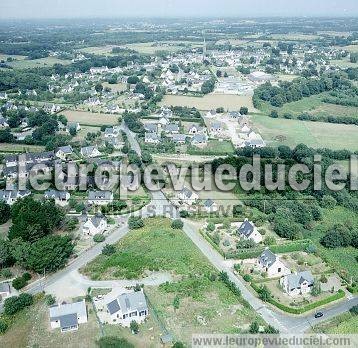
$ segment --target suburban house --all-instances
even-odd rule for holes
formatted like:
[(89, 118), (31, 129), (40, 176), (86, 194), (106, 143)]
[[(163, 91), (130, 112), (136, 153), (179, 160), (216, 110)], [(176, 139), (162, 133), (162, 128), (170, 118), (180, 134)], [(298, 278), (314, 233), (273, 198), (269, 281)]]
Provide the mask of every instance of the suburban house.
[(73, 150), (71, 146), (70, 145), (66, 145), (68, 146), (59, 147), (56, 151), (55, 153), (56, 157), (62, 160), (68, 160), (69, 157), (73, 154)]
[(111, 137), (113, 138), (107, 138), (106, 143), (107, 146), (109, 146), (109, 145), (114, 147), (114, 149), (122, 149), (124, 146), (124, 142), (119, 140), (119, 138), (115, 137), (116, 138)]
[(112, 114), (120, 113), (123, 110), (117, 105), (108, 105), (106, 108), (106, 112)]
[(314, 279), (312, 273), (309, 271), (302, 271), (302, 272), (291, 274), (285, 276), (280, 279), (280, 283), (283, 289), (287, 294), (291, 296), (295, 296), (309, 293), (314, 285)]
[(206, 134), (206, 129), (203, 127), (199, 126), (195, 124), (194, 124), (192, 125), (191, 125), (188, 131), (189, 134), (191, 135), (202, 134)]
[(157, 133), (158, 129), (157, 125), (153, 123), (148, 123), (144, 124), (144, 126), (145, 132), (150, 133)]
[(105, 129), (104, 136), (106, 138), (113, 138), (118, 137), (119, 133), (119, 130), (117, 128), (111, 127), (109, 127)]
[(93, 236), (97, 234), (103, 234), (107, 228), (108, 225), (107, 220), (104, 215), (100, 214), (96, 214), (96, 215), (86, 221), (83, 226), (83, 233), (87, 236)]
[(3, 301), (11, 295), (11, 288), (9, 283), (7, 282), (2, 282), (4, 283), (0, 283), (0, 302)]
[(174, 134), (173, 133), (172, 140), (175, 144), (182, 145), (186, 143), (186, 138), (188, 137), (184, 134)]
[(160, 143), (160, 139), (157, 133), (145, 133), (145, 143), (154, 144), (158, 144)]
[(212, 199), (208, 199), (204, 202), (203, 206), (206, 212), (209, 213), (213, 213), (218, 211), (218, 206)]
[(212, 136), (216, 136), (221, 134), (223, 130), (222, 125), (220, 122), (215, 122), (211, 124), (210, 129), (210, 133)]
[(79, 324), (87, 323), (88, 320), (87, 311), (85, 300), (81, 300), (83, 301), (68, 304), (66, 303), (58, 304), (51, 306), (49, 310), (50, 314), (50, 323), (52, 329), (60, 328), (62, 332), (74, 331), (78, 330)]
[(81, 148), (80, 152), (82, 156), (88, 158), (92, 158), (96, 157), (101, 156), (101, 152), (94, 146), (89, 146)]
[(207, 112), (206, 117), (211, 118), (215, 117), (216, 116), (217, 116), (216, 110), (211, 110)]
[(232, 119), (237, 120), (241, 118), (242, 116), (240, 112), (236, 111), (232, 111), (230, 112), (229, 112), (228, 116)]
[(8, 96), (6, 92), (0, 92), (0, 100), (7, 100)]
[(166, 125), (164, 129), (164, 132), (168, 134), (178, 134), (179, 132), (179, 128), (178, 124), (171, 123), (167, 125)]
[(279, 257), (270, 251), (267, 247), (262, 254), (260, 256), (257, 261), (257, 265), (260, 271), (266, 272), (267, 276), (270, 277), (278, 277), (290, 274), (291, 272), (289, 268), (285, 266), (283, 262), (281, 261)]
[(143, 291), (138, 291), (140, 292), (135, 292), (122, 294), (112, 301), (107, 304), (107, 310), (110, 316), (111, 320), (111, 324), (119, 324), (125, 327), (129, 327), (131, 322), (135, 321), (140, 324), (140, 323), (144, 322), (149, 313), (148, 307)]
[(205, 147), (207, 144), (207, 139), (206, 135), (200, 134), (195, 134), (191, 140), (191, 145), (198, 147)]
[(194, 192), (189, 189), (184, 187), (178, 194), (178, 198), (181, 202), (182, 204), (193, 205), (199, 198), (199, 196)]
[(7, 121), (4, 117), (0, 115), (0, 128), (5, 128), (9, 127), (9, 125)]
[(0, 201), (2, 201), (8, 204), (9, 205), (13, 205), (18, 199), (23, 198), (32, 194), (30, 190), (0, 190)]
[(61, 109), (62, 108), (58, 105), (52, 104), (53, 105), (49, 104), (45, 104), (43, 108), (44, 111), (51, 114), (54, 114), (60, 111)]
[(244, 147), (257, 148), (261, 148), (266, 147), (266, 144), (262, 138), (261, 139), (257, 138), (259, 139), (254, 139), (246, 140), (244, 143)]
[(240, 237), (241, 238), (253, 240), (256, 244), (262, 242), (263, 238), (261, 234), (258, 231), (256, 227), (253, 222), (251, 222), (247, 219), (245, 219), (245, 220), (240, 226), (237, 231), (237, 232)]
[(65, 191), (49, 190), (45, 192), (44, 197), (46, 199), (54, 199), (56, 204), (61, 206), (65, 206), (67, 205), (70, 198), (70, 193)]
[(113, 193), (110, 191), (90, 191), (88, 197), (88, 202), (89, 204), (98, 205), (106, 205), (113, 202)]

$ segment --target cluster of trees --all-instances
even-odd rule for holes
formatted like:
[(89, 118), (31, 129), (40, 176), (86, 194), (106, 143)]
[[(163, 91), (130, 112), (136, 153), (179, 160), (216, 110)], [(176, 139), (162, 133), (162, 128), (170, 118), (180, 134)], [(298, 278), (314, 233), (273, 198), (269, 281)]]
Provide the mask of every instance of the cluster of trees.
[(4, 313), (7, 315), (13, 315), (27, 307), (31, 306), (33, 303), (33, 296), (29, 294), (25, 293), (24, 293), (17, 296), (13, 296), (9, 298), (6, 299), (4, 303)]
[(174, 115), (179, 117), (183, 119), (188, 119), (201, 118), (201, 115), (199, 111), (194, 107), (191, 108), (183, 106), (173, 106), (172, 109)]
[(351, 246), (358, 249), (358, 229), (351, 229), (353, 227), (339, 224), (328, 230), (326, 234), (320, 240), (321, 244), (327, 248), (334, 249), (334, 248)]
[(123, 115), (123, 119), (126, 124), (130, 130), (136, 133), (140, 133), (144, 134), (145, 131), (142, 123), (140, 120), (140, 116), (143, 116), (139, 114), (126, 111), (125, 112)]
[(33, 89), (41, 91), (46, 91), (48, 87), (47, 88), (47, 83), (46, 78), (40, 74), (27, 70), (0, 70), (0, 91), (15, 90), (33, 90)]
[(272, 106), (281, 107), (286, 103), (301, 100), (302, 98), (328, 91), (341, 88), (347, 88), (351, 87), (351, 82), (346, 78), (346, 74), (338, 73), (330, 73), (317, 78), (298, 78), (291, 82), (281, 82), (279, 86), (274, 86), (269, 82), (266, 83), (260, 86), (255, 90), (253, 98), (254, 106), (259, 107), (261, 101), (269, 102)]
[(2, 240), (0, 244), (0, 266), (11, 265), (15, 263), (26, 269), (41, 273), (45, 270), (48, 272), (56, 271), (64, 266), (71, 255), (74, 247), (70, 237), (64, 236), (53, 235), (53, 232), (59, 228), (63, 223), (64, 215), (63, 211), (55, 206), (53, 201), (39, 202), (30, 197), (27, 197), (16, 202), (11, 209), (11, 216), (13, 223), (9, 231), (9, 240)]
[(208, 94), (214, 91), (215, 87), (216, 80), (213, 78), (210, 79), (205, 81), (202, 86), (201, 88), (201, 92), (204, 94)]

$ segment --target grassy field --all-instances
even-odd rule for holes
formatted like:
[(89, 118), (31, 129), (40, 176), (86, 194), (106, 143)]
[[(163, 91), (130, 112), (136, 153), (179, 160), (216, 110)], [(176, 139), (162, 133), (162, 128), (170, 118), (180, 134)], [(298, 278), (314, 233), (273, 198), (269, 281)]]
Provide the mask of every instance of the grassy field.
[(358, 64), (350, 62), (349, 58), (344, 58), (346, 59), (338, 60), (332, 60), (330, 63), (331, 65), (336, 66), (342, 68), (357, 68), (358, 66)]
[[(357, 151), (358, 147), (357, 126), (353, 125), (334, 124), (318, 122), (308, 122), (296, 120), (276, 119), (261, 115), (253, 115), (252, 120), (255, 127), (270, 146), (287, 145), (293, 147), (298, 144), (303, 143), (314, 148), (319, 148), (326, 147), (332, 149), (345, 149)], [(344, 134), (344, 138), (342, 138), (342, 134)]]
[(160, 43), (164, 45), (157, 45), (153, 42), (128, 44), (123, 47), (125, 47), (129, 49), (131, 49), (143, 54), (154, 54), (159, 51), (177, 52), (178, 51), (188, 48), (187, 46), (192, 47), (199, 47), (201, 43), (182, 42), (178, 42), (174, 41), (172, 42), (162, 42)]
[(234, 148), (231, 141), (230, 141), (209, 140), (207, 146), (203, 148), (198, 148), (194, 146), (191, 146), (188, 150), (188, 154), (193, 155), (204, 155), (202, 156), (211, 155), (229, 155), (234, 153)]
[(358, 52), (358, 45), (351, 45), (347, 46), (341, 48), (348, 51), (354, 53)]
[(316, 333), (331, 334), (358, 334), (358, 317), (356, 314), (355, 316), (349, 313), (345, 313), (332, 319), (328, 321), (314, 327), (312, 332)]
[(79, 111), (67, 110), (61, 113), (66, 116), (67, 120), (70, 122), (78, 122), (82, 125), (93, 126), (110, 125), (114, 125), (118, 124), (118, 115), (114, 115), (97, 113), (93, 113), (84, 111)]
[[(339, 248), (332, 250), (320, 246), (320, 253), (327, 262), (338, 272), (349, 276), (345, 278), (352, 277), (358, 281), (358, 270), (356, 258), (358, 255), (358, 250), (352, 247), (346, 248)], [(358, 216), (348, 209), (341, 207), (337, 207), (332, 210), (324, 210), (323, 216), (323, 220), (315, 227), (311, 237), (319, 246), (319, 240), (326, 232), (330, 228), (337, 224), (346, 224), (353, 227), (358, 228)]]
[(116, 46), (110, 45), (106, 45), (108, 46), (92, 47), (88, 47), (79, 49), (78, 51), (85, 53), (93, 54), (98, 55), (111, 55), (112, 53), (112, 49)]
[(203, 97), (174, 96), (176, 95), (166, 95), (160, 104), (170, 106), (180, 106), (195, 107), (200, 110), (210, 110), (215, 109), (219, 107), (223, 107), (230, 111), (239, 110), (241, 106), (245, 106), (249, 108), (250, 112), (253, 112), (257, 110), (253, 107), (251, 96), (224, 95), (218, 94), (210, 94)]
[(40, 152), (44, 150), (45, 148), (44, 146), (34, 145), (17, 144), (7, 143), (1, 143), (0, 146), (0, 152)]
[[(87, 266), (82, 272), (94, 279), (135, 278), (142, 276), (146, 270), (159, 270), (172, 272), (175, 282), (164, 284), (158, 287), (144, 287), (150, 301), (151, 317), (154, 310), (166, 328), (173, 334), (176, 339), (189, 343), (192, 333), (230, 333), (246, 331), (252, 321), (256, 319), (260, 322), (255, 313), (238, 298), (220, 281), (213, 276), (217, 271), (210, 265), (205, 257), (186, 236), (183, 231), (171, 229), (169, 219), (155, 218), (146, 220), (144, 228), (132, 231), (120, 242), (116, 246), (118, 252), (108, 257), (100, 256)], [(173, 300), (177, 295), (180, 300), (179, 309), (175, 311), (173, 307)], [(153, 329), (153, 337), (157, 336)], [(147, 330), (147, 325), (143, 330)]]
[(104, 88), (108, 87), (109, 88), (113, 91), (115, 92), (119, 92), (124, 91), (127, 89), (127, 84), (124, 83), (110, 84), (108, 82), (104, 82), (103, 85)]
[(60, 64), (65, 65), (69, 64), (72, 62), (69, 60), (63, 60), (53, 57), (45, 57), (47, 58), (43, 58), (32, 60), (23, 59), (8, 63), (11, 66), (16, 69), (24, 69), (42, 67), (48, 66), (52, 66), (56, 64)]
[(288, 34), (271, 34), (270, 37), (271, 38), (274, 40), (278, 40), (280, 41), (284, 40), (298, 41), (309, 41), (318, 39), (319, 37), (318, 35), (314, 35), (297, 33), (290, 33)]

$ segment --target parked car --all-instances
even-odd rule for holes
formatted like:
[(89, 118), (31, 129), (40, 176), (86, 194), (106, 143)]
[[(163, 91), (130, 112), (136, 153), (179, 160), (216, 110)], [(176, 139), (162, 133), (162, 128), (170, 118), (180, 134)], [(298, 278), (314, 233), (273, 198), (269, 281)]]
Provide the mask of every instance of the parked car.
[(317, 319), (323, 317), (323, 313), (321, 312), (317, 312), (314, 317)]

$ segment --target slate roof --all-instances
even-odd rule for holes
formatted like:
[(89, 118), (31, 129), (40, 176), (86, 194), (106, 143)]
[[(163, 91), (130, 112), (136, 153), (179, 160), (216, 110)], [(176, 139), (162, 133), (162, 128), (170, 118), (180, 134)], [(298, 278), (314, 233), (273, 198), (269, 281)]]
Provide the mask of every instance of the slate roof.
[(66, 154), (72, 154), (73, 152), (73, 150), (71, 146), (70, 145), (66, 145), (68, 146), (59, 147), (56, 152), (61, 151)]
[(261, 255), (259, 258), (259, 263), (265, 267), (269, 267), (274, 264), (277, 259), (276, 255), (273, 253), (268, 249), (266, 249)]
[(184, 142), (186, 141), (186, 137), (188, 137), (184, 134), (173, 134), (172, 139), (173, 142)]
[(120, 307), (117, 299), (116, 299), (111, 302), (107, 304), (107, 308), (109, 312), (110, 316), (111, 315), (118, 312), (120, 309)]
[(179, 130), (179, 126), (176, 124), (173, 123), (166, 125), (165, 130), (167, 132), (178, 132)]
[(62, 200), (67, 198), (68, 192), (65, 191), (49, 190), (45, 192), (44, 197), (47, 199), (62, 199)]
[(149, 309), (148, 308), (147, 303), (144, 295), (143, 292), (139, 291), (140, 292), (135, 292), (131, 293), (123, 294), (118, 297), (118, 301), (123, 313), (124, 314), (135, 311), (135, 310), (140, 311)]
[(91, 223), (92, 221), (93, 226), (97, 228), (101, 223), (102, 221), (106, 219), (104, 215), (100, 214), (97, 214), (91, 218)]
[(195, 134), (197, 135), (194, 135), (192, 139), (192, 143), (206, 143), (207, 141), (207, 139), (205, 135), (199, 134)]
[(295, 289), (301, 287), (302, 283), (305, 281), (307, 281), (311, 286), (314, 282), (314, 279), (312, 273), (309, 271), (303, 271), (296, 274), (290, 274), (286, 276), (289, 289)]
[(145, 131), (151, 133), (157, 132), (157, 125), (153, 123), (147, 123), (149, 124), (145, 124), (144, 127)]
[(69, 314), (62, 316), (59, 318), (60, 324), (61, 329), (63, 329), (76, 326), (78, 325), (77, 313), (71, 313), (73, 314)]
[(215, 203), (212, 199), (208, 199), (204, 202), (204, 206), (207, 208), (208, 208), (212, 207)]
[[(83, 301), (73, 303), (65, 304), (58, 304), (53, 306), (49, 308), (50, 316), (50, 321), (54, 321), (59, 320), (62, 328), (77, 325), (77, 316), (87, 316), (87, 311), (84, 299)], [(74, 320), (74, 316), (76, 316), (76, 323)], [(72, 324), (74, 325), (67, 325)]]
[(10, 292), (10, 284), (6, 282), (4, 283), (0, 283), (0, 292)]
[(251, 221), (245, 220), (238, 229), (238, 233), (241, 235), (245, 235), (243, 236), (248, 237), (253, 233), (254, 229), (254, 225), (250, 222)]
[(108, 200), (112, 198), (112, 192), (108, 191), (90, 191), (88, 197), (89, 200)]

